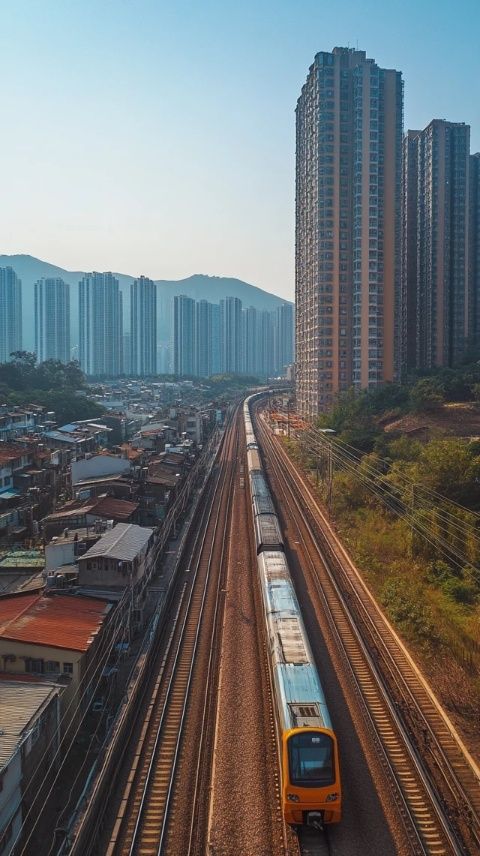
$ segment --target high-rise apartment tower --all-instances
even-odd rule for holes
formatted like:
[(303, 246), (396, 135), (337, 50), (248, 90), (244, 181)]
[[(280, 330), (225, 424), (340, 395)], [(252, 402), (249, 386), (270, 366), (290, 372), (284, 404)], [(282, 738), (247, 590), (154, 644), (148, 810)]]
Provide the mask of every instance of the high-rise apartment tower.
[(304, 416), (312, 416), (330, 407), (338, 393), (353, 384), (359, 388), (373, 388), (397, 376), (399, 360), (398, 330), (395, 321), (400, 301), (400, 210), (403, 86), (400, 72), (381, 68), (362, 51), (336, 47), (332, 53), (322, 52), (316, 55), (298, 101), (296, 111), (296, 377), (297, 407)]
[(469, 210), (472, 203), (469, 198), (469, 125), (434, 119), (423, 131), (409, 131), (404, 141), (403, 187), (402, 196), (402, 267), (401, 312), (403, 328), (403, 375), (416, 368), (427, 369), (458, 364), (464, 355), (473, 334), (473, 298), (470, 292), (469, 257)]
[(221, 351), (222, 371), (229, 373), (242, 373), (242, 302), (239, 298), (233, 297), (228, 297), (220, 301), (221, 331)]
[(469, 302), (471, 306), (471, 336), (472, 344), (477, 347), (480, 343), (480, 152), (470, 156), (469, 167), (470, 192), (469, 197), (470, 208), (469, 249)]
[(140, 276), (131, 283), (130, 299), (131, 313), (130, 351), (131, 355), (130, 362), (130, 374), (137, 376), (150, 376), (155, 374), (157, 369), (157, 296), (155, 283), (150, 279), (144, 276)]
[(87, 375), (113, 377), (120, 375), (123, 370), (123, 330), (122, 297), (118, 281), (111, 272), (100, 273), (94, 272), (85, 275), (79, 284), (79, 354), (81, 367)]
[(34, 293), (35, 311), (35, 349), (38, 361), (42, 362), (49, 359), (59, 360), (64, 363), (70, 361), (70, 286), (60, 278), (42, 278), (35, 283)]
[(22, 349), (22, 304), (21, 281), (11, 267), (0, 268), (0, 364), (9, 361), (11, 353)]
[(195, 354), (196, 350), (195, 333), (195, 302), (192, 298), (182, 295), (174, 296), (174, 373), (178, 375), (194, 375), (196, 370), (196, 365)]

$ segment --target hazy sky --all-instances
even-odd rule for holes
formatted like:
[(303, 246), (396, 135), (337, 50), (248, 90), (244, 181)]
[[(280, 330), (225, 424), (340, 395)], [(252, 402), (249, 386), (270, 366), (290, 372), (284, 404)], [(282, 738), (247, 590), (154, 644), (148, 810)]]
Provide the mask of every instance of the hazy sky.
[(71, 269), (107, 269), (174, 279), (197, 273), (237, 276), (290, 299), (293, 295), (294, 247), (294, 107), (315, 52), (343, 45), (358, 46), (381, 65), (402, 70), (405, 82), (405, 127), (424, 127), (433, 116), (472, 124), (472, 151), (480, 149), (480, 0), (295, 0), (203, 0), (199, 2), (173, 0), (0, 0), (0, 253), (28, 253)]

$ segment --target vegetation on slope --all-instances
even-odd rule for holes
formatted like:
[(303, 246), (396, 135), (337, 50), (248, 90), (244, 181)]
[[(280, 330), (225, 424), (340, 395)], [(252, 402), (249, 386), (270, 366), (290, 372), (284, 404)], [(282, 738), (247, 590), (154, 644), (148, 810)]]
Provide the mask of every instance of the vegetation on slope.
[[(480, 685), (480, 441), (444, 436), (440, 433), (425, 442), (383, 429), (386, 421), (403, 412), (429, 412), (442, 407), (445, 402), (458, 400), (477, 401), (480, 388), (480, 367), (476, 365), (418, 380), (407, 387), (389, 386), (377, 391), (343, 395), (331, 413), (318, 419), (318, 427), (335, 429), (336, 435), (317, 434), (318, 444), (312, 446), (312, 434), (302, 443), (289, 441), (292, 453), (307, 467), (324, 502), (331, 496), (331, 512), (338, 531), (378, 597), (402, 634), (420, 651), (447, 704), (478, 725)], [(331, 443), (334, 473), (330, 485), (328, 464)]]

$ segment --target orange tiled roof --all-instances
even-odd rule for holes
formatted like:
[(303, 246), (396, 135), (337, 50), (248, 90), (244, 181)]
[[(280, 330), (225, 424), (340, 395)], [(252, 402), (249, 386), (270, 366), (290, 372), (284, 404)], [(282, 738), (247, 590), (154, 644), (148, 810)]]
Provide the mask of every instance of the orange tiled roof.
[(20, 595), (0, 597), (0, 639), (14, 640), (27, 643), (83, 652), (87, 650), (101, 626), (110, 606), (106, 600), (59, 595), (47, 597), (39, 594)]

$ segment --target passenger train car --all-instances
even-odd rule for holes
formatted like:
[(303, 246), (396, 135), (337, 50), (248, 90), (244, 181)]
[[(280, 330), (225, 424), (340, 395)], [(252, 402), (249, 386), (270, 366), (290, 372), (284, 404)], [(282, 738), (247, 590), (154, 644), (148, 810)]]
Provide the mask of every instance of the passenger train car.
[(251, 396), (244, 404), (244, 418), (247, 448), (247, 465), (265, 622), (268, 638), (269, 661), (274, 697), (281, 778), (281, 793), (284, 816), (289, 824), (320, 826), (341, 821), (341, 791), (338, 748), (321, 684), (311, 650), (288, 566), (279, 522), (265, 476), (250, 414)]

